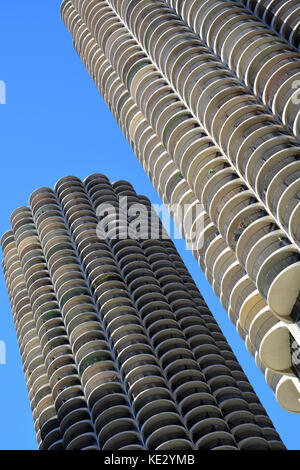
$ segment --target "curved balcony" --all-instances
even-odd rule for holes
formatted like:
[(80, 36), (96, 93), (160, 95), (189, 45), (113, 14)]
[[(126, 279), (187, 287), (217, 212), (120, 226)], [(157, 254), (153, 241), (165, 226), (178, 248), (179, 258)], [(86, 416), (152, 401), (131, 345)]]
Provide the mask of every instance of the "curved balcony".
[(99, 319), (98, 319), (96, 314), (95, 317), (91, 316), (91, 318), (82, 318), (83, 321), (73, 326), (72, 331), (69, 333), (70, 343), (73, 344), (73, 350), (77, 352), (80, 347), (89, 341), (100, 340), (105, 339), (105, 336), (100, 325)]
[(198, 370), (194, 368), (188, 368), (186, 369), (178, 372), (170, 378), (170, 386), (173, 392), (173, 393), (177, 394), (179, 393), (178, 389), (182, 391), (182, 388), (179, 388), (184, 384), (189, 383), (191, 388), (193, 387), (193, 382), (199, 382), (203, 381), (204, 383), (204, 375)]
[(51, 407), (45, 409), (41, 414), (38, 419), (38, 424), (39, 428), (41, 431), (41, 439), (45, 436), (50, 432), (57, 427), (58, 421), (55, 409), (53, 405), (49, 406)]
[[(267, 300), (272, 312), (280, 317), (285, 316), (289, 316), (296, 302), (300, 289), (300, 277), (299, 273), (300, 269), (300, 258), (296, 248), (290, 247), (289, 245), (276, 251), (266, 259), (266, 260), (261, 266), (257, 275), (257, 284), (258, 288), (262, 294)], [(288, 299), (285, 294), (287, 288), (289, 292)], [(250, 256), (254, 255), (253, 251)]]
[(276, 397), (281, 407), (287, 411), (299, 414), (300, 412), (300, 403), (299, 398), (300, 394), (299, 379), (296, 378), (283, 376), (278, 383), (276, 390)]
[(60, 430), (58, 424), (59, 424), (57, 421), (57, 428), (51, 430), (47, 435), (42, 438), (42, 442), (43, 450), (48, 450), (57, 448), (62, 447), (61, 435)]
[[(291, 217), (293, 213), (294, 209), (299, 208), (300, 194), (300, 180), (298, 177), (297, 171), (300, 167), (300, 162), (298, 162), (290, 165), (290, 171), (295, 173), (292, 179), (297, 178), (295, 181), (291, 182), (289, 187), (284, 191), (279, 200), (277, 212), (278, 218), (282, 225), (288, 229)], [(296, 239), (296, 242), (299, 243), (299, 240)]]
[(218, 220), (218, 225), (221, 232), (226, 238), (227, 241), (234, 249), (238, 241), (239, 237), (243, 232), (240, 225), (242, 220), (244, 227), (248, 226), (256, 220), (266, 215), (266, 213), (251, 192), (247, 190), (239, 189), (236, 186), (235, 190), (236, 194), (232, 191), (231, 197), (224, 206), (220, 213)]
[(218, 417), (208, 417), (208, 418), (201, 421), (195, 424), (191, 427), (190, 432), (192, 433), (193, 441), (194, 442), (196, 442), (204, 436), (205, 436), (213, 432), (219, 431), (223, 431), (227, 432), (228, 431), (228, 427), (225, 421), (222, 419)]
[(157, 361), (154, 355), (152, 354), (141, 353), (132, 356), (122, 361), (122, 360), (119, 356), (119, 362), (121, 365), (121, 372), (124, 379), (126, 383), (128, 377), (129, 382), (130, 380), (130, 373), (135, 370), (144, 365), (146, 366), (145, 370), (150, 369), (152, 364), (154, 366), (153, 371), (158, 366), (159, 366)]
[(209, 214), (211, 205), (213, 199), (223, 188), (226, 184), (230, 184), (236, 177), (232, 168), (230, 168), (228, 163), (222, 157), (214, 159), (210, 164), (205, 165), (197, 177), (194, 188), (195, 193), (199, 201), (201, 201), (205, 208), (207, 213)]
[[(264, 121), (273, 124), (272, 116), (265, 114), (265, 110), (263, 106), (254, 101), (252, 105), (249, 99), (245, 107), (242, 100), (239, 108), (235, 107), (235, 110), (231, 112), (230, 116), (223, 120), (223, 124), (219, 133), (216, 135), (217, 141), (224, 152), (228, 153), (231, 161), (235, 162), (236, 154), (247, 135), (246, 131), (250, 133), (254, 132), (258, 128), (259, 128)], [(224, 115), (228, 116), (228, 112)]]
[(124, 380), (127, 388), (132, 390), (134, 386), (140, 386), (144, 384), (146, 378), (153, 377), (158, 378), (159, 381), (162, 376), (162, 372), (160, 367), (154, 363), (155, 364), (149, 364), (138, 366), (134, 368), (126, 375)]
[(237, 261), (235, 263), (231, 264), (224, 274), (221, 281), (221, 290), (220, 288), (221, 293), (220, 300), (222, 304), (227, 311), (231, 303), (231, 297), (232, 291), (241, 280), (245, 278), (246, 274), (245, 270), (240, 265)]
[[(73, 450), (77, 449), (81, 449), (87, 445), (86, 438), (88, 433), (90, 438), (94, 432), (92, 424), (90, 421), (88, 413), (86, 415), (86, 419), (83, 419), (78, 422), (70, 423), (69, 427), (65, 432), (63, 436), (63, 442), (66, 449)], [(96, 436), (94, 436), (94, 443), (96, 440)], [(81, 437), (83, 439), (77, 439)], [(74, 442), (76, 439), (76, 445)], [(80, 442), (84, 441), (84, 443)]]
[(217, 296), (220, 296), (222, 292), (221, 288), (223, 279), (226, 273), (229, 273), (231, 268), (233, 265), (237, 266), (237, 264), (230, 248), (226, 248), (218, 257), (214, 264), (213, 271), (213, 277), (214, 281), (212, 286)]
[(251, 281), (247, 275), (241, 278), (232, 289), (230, 296), (230, 306), (229, 310), (233, 313), (233, 319), (235, 326), (240, 318), (241, 310), (247, 308), (246, 306), (250, 300), (252, 295), (255, 291), (255, 284)]
[(274, 176), (268, 188), (266, 196), (267, 206), (273, 211), (279, 211), (279, 204), (283, 193), (295, 182), (299, 180), (300, 174), (299, 161), (295, 161), (290, 164), (285, 166), (278, 172)]
[(119, 405), (118, 404), (114, 406), (111, 406), (107, 409), (98, 415), (95, 421), (95, 430), (97, 434), (100, 434), (103, 427), (110, 423), (115, 422), (115, 426), (117, 426), (116, 422), (120, 419), (131, 419), (132, 415), (129, 407), (127, 404)]
[(72, 433), (71, 428), (72, 430), (71, 426), (75, 425), (84, 421), (89, 421), (90, 417), (87, 408), (81, 407), (83, 408), (79, 408), (75, 409), (66, 415), (62, 420), (60, 427), (61, 430), (64, 435), (64, 441), (65, 443), (69, 441), (68, 435), (64, 433), (68, 432), (68, 434)]
[(290, 165), (299, 161), (299, 147), (295, 146), (290, 137), (291, 136), (285, 135), (281, 132), (277, 137), (271, 139), (258, 147), (258, 149), (254, 151), (246, 167), (247, 178), (250, 183), (251, 184), (255, 185), (256, 191), (264, 202), (266, 199), (269, 187), (273, 180), (277, 178), (277, 174)]
[[(200, 404), (198, 405), (194, 404), (194, 408), (193, 408), (185, 414), (185, 417), (188, 428), (192, 430), (196, 428), (203, 423), (206, 423), (207, 420), (218, 420), (223, 418), (220, 410), (215, 403), (211, 402), (208, 400), (204, 399), (205, 404), (203, 404), (203, 393), (202, 395), (202, 400), (200, 396)], [(194, 394), (195, 398), (197, 397), (197, 394)]]
[[(245, 438), (241, 441), (239, 441), (238, 445), (240, 450), (248, 451), (251, 450), (261, 450), (259, 451), (266, 450), (271, 450), (270, 446), (267, 440), (262, 437), (254, 437), (250, 436), (252, 437)], [(245, 430), (245, 436), (248, 434)]]
[(183, 376), (182, 372), (186, 370), (194, 370), (198, 371), (199, 367), (197, 363), (192, 357), (188, 358), (186, 358), (180, 357), (169, 364), (165, 369), (165, 373), (166, 375), (168, 380), (174, 379), (175, 377), (177, 381), (177, 374), (181, 373), (180, 374), (180, 376)]
[(185, 430), (182, 426), (169, 424), (162, 428), (158, 429), (152, 433), (146, 441), (146, 445), (147, 449), (152, 450), (160, 450), (163, 443), (165, 448), (166, 445), (169, 450), (177, 446), (176, 445), (177, 440), (184, 440), (184, 442), (190, 443), (188, 436)]
[(86, 432), (85, 434), (77, 436), (72, 440), (66, 449), (67, 450), (84, 450), (86, 449), (97, 450), (99, 449), (97, 444), (96, 437), (94, 433), (95, 432)]
[(171, 394), (164, 383), (162, 379), (157, 380), (157, 377), (156, 380), (151, 386), (151, 380), (147, 379), (144, 380), (144, 388), (138, 387), (135, 393), (134, 389), (133, 392), (134, 399), (133, 406), (136, 413), (137, 414), (143, 410), (145, 406), (150, 404), (153, 406), (155, 402), (160, 403), (162, 399), (169, 401), (173, 403), (173, 399)]
[(155, 432), (159, 429), (163, 428), (167, 426), (174, 425), (183, 426), (182, 420), (177, 412), (170, 412), (165, 410), (157, 414), (155, 414), (148, 418), (141, 428), (141, 431), (145, 441)]
[(232, 436), (229, 432), (221, 431), (214, 431), (200, 438), (195, 444), (197, 449), (200, 450), (210, 450), (225, 446), (236, 447), (234, 439)]
[[(105, 425), (111, 419), (111, 415), (115, 419), (117, 413), (117, 416), (120, 412), (122, 418), (125, 413), (130, 413), (129, 405), (126, 397), (123, 391), (121, 384), (115, 383), (113, 391), (113, 395), (109, 395), (105, 396), (104, 394), (96, 401), (92, 408), (91, 414), (95, 425), (96, 432), (99, 433), (103, 422)], [(106, 383), (102, 388), (107, 387)], [(110, 386), (113, 385), (111, 382)]]
[[(216, 97), (220, 92), (224, 92), (230, 88), (234, 89), (238, 82), (231, 74), (228, 70), (224, 70), (219, 63), (213, 64), (210, 62), (211, 65), (210, 70), (207, 66), (205, 75), (199, 78), (193, 87), (189, 97), (189, 103), (195, 113), (206, 128), (210, 128), (211, 116), (211, 112), (213, 113), (220, 108), (215, 103)], [(197, 106), (193, 104), (197, 102)], [(189, 79), (188, 77), (187, 82), (188, 84)]]
[(292, 356), (290, 346), (290, 332), (287, 326), (282, 322), (278, 322), (271, 328), (269, 330), (264, 337), (260, 345), (260, 349), (259, 351), (261, 360), (266, 366), (271, 368), (271, 369), (280, 373), (291, 373), (290, 369), (292, 365)]
[(111, 437), (104, 445), (102, 449), (103, 450), (120, 450), (128, 447), (129, 446), (135, 446), (133, 447), (139, 446), (140, 449), (140, 438), (138, 432), (134, 430), (127, 430), (123, 432), (119, 432), (116, 436)]
[[(257, 351), (260, 349), (260, 346), (265, 336), (278, 322), (278, 321), (266, 306), (264, 309), (259, 312), (253, 320), (250, 327), (249, 332), (249, 337), (251, 342)], [(265, 361), (262, 362), (266, 364)]]

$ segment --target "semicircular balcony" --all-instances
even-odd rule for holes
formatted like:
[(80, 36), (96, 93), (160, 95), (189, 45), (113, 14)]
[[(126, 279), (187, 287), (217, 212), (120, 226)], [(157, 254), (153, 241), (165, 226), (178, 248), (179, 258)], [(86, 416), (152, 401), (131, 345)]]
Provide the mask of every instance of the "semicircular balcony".
[(72, 425), (76, 424), (85, 420), (90, 420), (90, 416), (88, 411), (86, 407), (84, 406), (82, 401), (82, 406), (74, 409), (68, 413), (63, 417), (61, 422), (60, 424), (60, 428), (63, 435), (64, 435)]
[(110, 336), (116, 329), (120, 327), (122, 322), (123, 317), (128, 325), (128, 319), (131, 319), (132, 324), (141, 324), (141, 323), (137, 316), (136, 311), (128, 298), (128, 302), (122, 305), (118, 306), (114, 304), (111, 304), (111, 308), (106, 310), (102, 315), (105, 327), (107, 328)]
[(232, 233), (233, 231), (232, 225), (235, 221), (236, 225), (238, 220), (246, 221), (244, 222), (248, 225), (261, 216), (259, 211), (262, 210), (262, 206), (257, 201), (253, 194), (253, 193), (241, 186), (235, 185), (232, 189), (229, 196), (219, 201), (218, 206), (216, 209), (219, 215), (215, 217), (219, 228), (229, 242), (233, 238), (236, 243), (238, 238)]
[[(235, 163), (236, 159), (236, 153), (246, 138), (248, 133), (252, 133), (257, 128), (261, 127), (262, 122), (267, 121), (273, 123), (271, 115), (265, 114), (265, 108), (254, 100), (245, 99), (247, 94), (242, 101), (238, 92), (237, 94), (236, 101), (241, 102), (232, 109), (229, 109), (223, 116), (222, 126), (218, 134), (216, 134), (217, 140), (221, 148), (226, 154), (228, 153), (230, 160)], [(227, 103), (222, 109), (230, 106)], [(233, 102), (233, 99), (229, 100)]]
[[(125, 408), (129, 409), (129, 405), (123, 389), (120, 383), (112, 383), (102, 385), (102, 394), (99, 395), (99, 399), (94, 400), (94, 404), (92, 407), (91, 414), (92, 418), (95, 423), (95, 428), (97, 433), (99, 432), (103, 422), (106, 422), (106, 417), (108, 417), (112, 414), (115, 417), (114, 409), (118, 410), (120, 409), (124, 410)], [(109, 387), (113, 391), (113, 395), (105, 395), (104, 390)]]
[(163, 410), (159, 413), (155, 413), (150, 416), (147, 420), (145, 420), (141, 428), (141, 432), (145, 442), (151, 434), (158, 429), (167, 425), (183, 425), (182, 418), (181, 420), (180, 416), (174, 406), (173, 410), (171, 407), (171, 411)]
[(227, 446), (236, 447), (235, 441), (231, 434), (229, 432), (223, 431), (214, 431), (200, 438), (195, 444), (196, 448), (199, 450), (208, 450), (215, 449), (220, 447)]
[(82, 321), (82, 317), (85, 313), (87, 315), (86, 319), (87, 321), (92, 317), (97, 314), (94, 304), (91, 298), (85, 297), (83, 300), (79, 298), (79, 302), (75, 303), (68, 308), (67, 312), (64, 313), (64, 320), (68, 329), (71, 323), (72, 324)]
[(255, 290), (255, 285), (251, 279), (247, 275), (242, 277), (237, 281), (236, 285), (232, 289), (230, 296), (230, 310), (232, 313), (233, 321), (236, 325), (240, 318), (240, 314), (243, 308), (245, 308), (252, 295)]
[(47, 435), (51, 430), (57, 427), (58, 420), (55, 409), (53, 403), (52, 405), (45, 409), (41, 414), (38, 419), (38, 424), (39, 428), (41, 431), (41, 436), (43, 439), (43, 436)]
[(63, 245), (63, 246), (58, 247), (57, 252), (53, 253), (51, 257), (48, 261), (48, 268), (50, 272), (51, 276), (53, 276), (57, 269), (67, 264), (74, 264), (78, 263), (77, 259), (76, 254), (71, 244), (68, 246), (64, 244)]
[(64, 409), (73, 409), (72, 407), (72, 403), (77, 403), (77, 399), (80, 398), (84, 398), (84, 397), (81, 385), (75, 383), (72, 385), (68, 386), (64, 389), (59, 392), (55, 400), (55, 406), (57, 410), (58, 414), (59, 412), (61, 407), (64, 407)]
[[(94, 450), (98, 450), (99, 448), (97, 444), (96, 436), (95, 435), (93, 431), (92, 432), (88, 432), (88, 425), (87, 428), (87, 432), (84, 434), (80, 434), (79, 436), (75, 436), (71, 441), (67, 447), (66, 450), (83, 450), (87, 449)], [(74, 436), (70, 436), (71, 439)]]
[(222, 414), (214, 398), (210, 393), (207, 385), (201, 382), (194, 381), (190, 386), (187, 385), (176, 390), (176, 395), (180, 402), (180, 407), (189, 429), (200, 421), (205, 420), (209, 417), (221, 418)]
[(291, 374), (292, 361), (291, 344), (291, 335), (287, 325), (282, 322), (277, 322), (266, 334), (261, 342), (259, 351), (262, 362), (272, 369), (272, 370), (282, 374), (286, 373)]
[[(62, 395), (68, 390), (74, 389), (79, 386), (81, 385), (80, 382), (77, 372), (76, 368), (73, 366), (73, 368), (68, 371), (64, 371), (64, 373), (60, 370), (61, 374), (56, 376), (57, 379), (55, 384), (54, 385), (52, 390), (52, 394), (54, 398), (54, 400), (58, 399), (59, 400), (61, 396)], [(70, 371), (70, 374), (66, 373)]]
[(183, 384), (190, 383), (191, 389), (193, 386), (193, 382), (198, 382), (205, 381), (204, 376), (200, 371), (198, 368), (198, 370), (192, 365), (193, 368), (189, 368), (182, 370), (181, 370), (173, 375), (172, 376), (169, 381), (171, 389), (175, 394), (179, 393), (180, 389), (182, 392), (182, 388), (181, 388)]
[(66, 360), (65, 361), (61, 360), (61, 362), (56, 362), (56, 366), (55, 367), (51, 364), (50, 368), (48, 368), (48, 374), (50, 379), (49, 383), (53, 391), (54, 390), (59, 386), (60, 381), (66, 377), (75, 376), (79, 375), (78, 374), (75, 364), (70, 361), (70, 358), (66, 358)]
[(250, 326), (249, 331), (249, 338), (251, 342), (257, 351), (259, 351), (261, 343), (268, 332), (278, 323), (278, 319), (269, 311), (268, 307), (263, 308), (253, 319)]
[(179, 373), (186, 370), (194, 370), (198, 371), (199, 369), (198, 363), (192, 358), (191, 358), (184, 357), (173, 360), (165, 369), (165, 373), (169, 381), (173, 378)]
[[(118, 361), (120, 365), (121, 373), (125, 380), (127, 380), (126, 378), (128, 374), (132, 371), (136, 369), (136, 368), (144, 365), (147, 366), (153, 365), (154, 366), (159, 366), (159, 365), (154, 355), (149, 352), (150, 353), (146, 353), (140, 352), (140, 354), (133, 355), (125, 360), (123, 353), (123, 358), (118, 357)], [(129, 378), (130, 380), (130, 375)]]
[(70, 349), (67, 344), (59, 349), (58, 353), (54, 354), (50, 357), (47, 357), (46, 364), (48, 376), (51, 382), (53, 375), (59, 376), (59, 370), (71, 370), (74, 374), (75, 363)]
[(229, 184), (229, 188), (233, 184), (235, 185), (242, 180), (233, 181), (238, 178), (234, 171), (223, 157), (215, 158), (211, 163), (205, 165), (199, 173), (195, 182), (194, 189), (196, 195), (199, 201), (203, 204), (206, 211), (209, 215), (212, 201), (217, 194), (222, 194), (222, 190), (225, 185)]
[(182, 440), (189, 442), (188, 436), (185, 430), (182, 425), (173, 424), (167, 425), (167, 424), (163, 427), (158, 429), (152, 433), (146, 441), (146, 445), (147, 449), (152, 450), (158, 450), (163, 444), (169, 448), (173, 447), (174, 443), (174, 440)]
[(13, 212), (10, 217), (10, 220), (13, 232), (15, 232), (26, 223), (32, 223), (33, 221), (32, 217), (32, 213), (29, 207), (25, 206), (21, 207), (20, 207), (14, 211)]
[(98, 415), (95, 421), (95, 430), (98, 436), (100, 434), (103, 427), (110, 423), (115, 422), (116, 426), (119, 419), (131, 419), (132, 415), (128, 404), (119, 404), (118, 403), (113, 406), (111, 406), (107, 409)]
[(153, 395), (154, 396), (156, 395), (156, 391), (157, 387), (159, 388), (166, 388), (166, 382), (160, 373), (160, 371), (155, 371), (154, 375), (147, 375), (142, 376), (133, 383), (128, 390), (129, 395), (131, 399), (135, 402), (138, 396), (145, 391), (152, 389)]
[(80, 287), (78, 286), (68, 290), (67, 292), (63, 294), (60, 300), (60, 306), (63, 314), (65, 314), (72, 306), (75, 302), (77, 304), (85, 300), (86, 299), (84, 298), (89, 296), (89, 292), (88, 288), (84, 286)]
[(144, 425), (151, 417), (156, 416), (163, 412), (169, 412), (176, 413), (177, 409), (174, 403), (170, 399), (163, 398), (163, 399), (150, 402), (144, 405), (137, 414), (137, 418), (136, 418), (138, 422), (140, 427), (143, 427)]
[(112, 436), (104, 445), (102, 450), (116, 450), (114, 449), (123, 450), (129, 447), (129, 449), (138, 447), (138, 449), (145, 450), (142, 446), (138, 432), (134, 430), (125, 430), (127, 431), (119, 432), (116, 436)]

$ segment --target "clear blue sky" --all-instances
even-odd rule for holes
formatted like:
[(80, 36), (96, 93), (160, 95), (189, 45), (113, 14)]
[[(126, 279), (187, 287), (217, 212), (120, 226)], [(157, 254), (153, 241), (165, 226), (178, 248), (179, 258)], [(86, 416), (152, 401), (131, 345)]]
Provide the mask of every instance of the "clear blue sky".
[[(153, 203), (160, 203), (158, 196), (105, 104), (72, 46), (72, 40), (59, 15), (60, 0), (2, 0), (0, 8), (0, 80), (5, 80), (7, 87), (7, 105), (0, 105), (0, 147), (2, 180), (0, 187), (1, 213), (0, 226), (1, 234), (9, 228), (9, 216), (14, 209), (27, 203), (30, 193), (41, 186), (53, 186), (60, 177), (71, 174), (83, 178), (94, 172), (102, 172), (112, 180), (126, 179), (132, 182), (139, 193), (147, 195)], [(1, 269), (0, 290), (0, 339), (7, 343), (7, 364), (0, 367), (0, 449), (37, 449), (30, 407), (7, 294)], [(177, 248), (205, 298), (267, 411), (288, 449), (300, 450), (299, 430), (300, 418), (282, 410), (277, 403), (263, 376), (258, 369), (199, 268), (191, 253), (185, 250), (183, 242), (177, 242)]]

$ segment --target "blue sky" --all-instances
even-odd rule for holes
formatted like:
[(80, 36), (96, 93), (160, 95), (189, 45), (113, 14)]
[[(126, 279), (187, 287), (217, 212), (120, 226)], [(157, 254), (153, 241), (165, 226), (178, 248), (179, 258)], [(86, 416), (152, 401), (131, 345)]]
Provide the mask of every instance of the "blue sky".
[[(0, 230), (1, 234), (9, 228), (9, 215), (15, 208), (27, 204), (29, 195), (37, 188), (43, 186), (53, 186), (62, 176), (73, 175), (83, 178), (92, 173), (99, 172), (106, 174), (111, 180), (126, 179), (133, 183), (137, 192), (147, 195), (153, 203), (160, 203), (159, 198), (139, 163), (72, 46), (72, 40), (59, 15), (60, 0), (2, 0), (0, 8), (0, 80), (5, 81), (7, 88), (7, 105), (0, 105), (0, 147), (2, 180), (0, 187), (1, 210), (0, 215)], [(37, 449), (30, 407), (11, 313), (1, 269), (0, 290), (0, 340), (5, 341), (7, 349), (7, 364), (0, 367), (0, 449)], [(251, 383), (289, 450), (300, 450), (299, 433), (300, 418), (282, 410), (248, 352), (190, 252), (185, 251), (183, 241), (177, 241), (176, 246), (238, 358)]]

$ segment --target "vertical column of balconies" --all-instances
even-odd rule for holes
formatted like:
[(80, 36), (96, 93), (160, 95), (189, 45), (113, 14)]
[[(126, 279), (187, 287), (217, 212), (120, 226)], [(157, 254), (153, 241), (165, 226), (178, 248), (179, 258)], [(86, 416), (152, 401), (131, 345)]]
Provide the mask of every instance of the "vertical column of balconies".
[[(75, 46), (82, 57), (88, 58), (90, 72), (94, 78), (101, 92), (114, 113), (124, 132), (137, 154), (164, 201), (167, 201), (165, 193), (172, 194), (174, 203), (182, 193), (176, 189), (181, 185), (182, 192), (185, 184), (182, 175), (192, 184), (200, 184), (206, 174), (211, 178), (215, 173), (215, 169), (211, 167), (211, 157), (219, 157), (217, 149), (213, 147), (202, 131), (193, 127), (185, 136), (183, 127), (181, 136), (175, 128), (173, 141), (177, 142), (180, 135), (180, 143), (176, 146), (175, 159), (183, 165), (179, 172), (170, 159), (164, 148), (139, 110), (126, 88), (120, 81), (102, 52), (93, 39), (71, 3), (66, 2), (63, 8), (66, 23), (76, 39)], [(273, 231), (277, 228), (266, 215), (262, 207), (256, 204), (252, 196), (245, 192), (240, 195), (232, 194), (237, 198), (228, 202), (228, 208), (234, 207), (236, 216), (234, 217), (230, 210), (224, 212), (222, 220), (227, 231), (229, 223), (233, 222), (228, 233), (233, 248), (239, 240), (241, 246), (248, 246), (241, 243), (249, 238), (256, 244), (260, 238), (253, 238), (256, 229), (261, 227), (261, 234), (267, 234), (269, 229)], [(247, 329), (265, 305), (257, 292), (255, 292), (251, 281), (246, 277), (237, 283), (232, 296), (232, 304), (229, 310), (230, 318), (237, 324), (238, 330), (242, 337), (249, 339), (243, 330), (246, 321)], [(166, 88), (163, 97), (170, 94), (171, 89), (157, 71), (150, 65), (146, 65), (142, 70), (138, 71), (135, 84), (133, 78), (131, 94), (137, 99), (141, 95), (147, 100), (152, 97), (151, 110), (157, 101), (157, 91), (162, 86)], [(209, 278), (216, 258), (212, 256), (214, 250), (226, 251), (221, 256), (220, 263), (215, 265), (217, 274), (220, 265), (224, 267), (223, 274), (225, 274), (231, 253), (224, 245), (220, 236), (208, 251), (209, 255), (205, 261), (209, 263), (209, 269), (205, 271)], [(113, 67), (124, 70), (127, 51), (132, 48), (131, 52), (136, 50), (132, 36), (127, 37), (128, 43), (123, 39), (121, 49), (113, 47), (119, 36), (115, 33), (110, 48), (110, 57), (121, 58), (121, 62)], [(211, 224), (204, 236), (211, 234), (210, 243), (218, 232)], [(243, 223), (244, 229), (239, 227), (241, 219), (238, 212), (242, 209), (244, 217), (249, 218), (248, 223)], [(195, 243), (194, 255), (199, 259), (202, 269), (206, 269), (197, 249), (197, 243)], [(207, 163), (205, 170), (202, 175), (197, 178), (197, 169), (201, 169), (203, 163), (201, 157)], [(92, 16), (93, 9), (98, 9), (100, 4), (89, 3), (88, 7)], [(97, 10), (97, 14), (93, 20), (93, 28), (100, 19), (102, 13)], [(234, 281), (242, 277), (237, 264), (234, 268), (236, 271)], [(200, 158), (197, 153), (200, 138), (203, 150)], [(111, 77), (109, 82), (102, 80), (101, 74)], [(255, 342), (261, 332), (256, 332), (251, 338)], [(206, 242), (201, 254), (205, 256), (208, 246)], [(241, 311), (243, 318), (243, 328), (238, 318)], [(228, 281), (233, 277), (228, 269), (227, 277)], [(248, 209), (245, 197), (249, 197), (250, 206)], [(274, 233), (278, 238), (284, 234), (280, 232)], [(143, 95), (143, 80), (147, 87)], [(222, 302), (226, 301), (227, 307), (229, 298), (225, 296)], [(275, 252), (273, 258), (273, 263), (279, 253)], [(166, 180), (170, 189), (166, 191)], [(219, 277), (219, 284), (223, 277), (222, 273)], [(186, 194), (191, 192), (186, 186)], [(129, 137), (128, 127), (132, 131)], [(244, 255), (243, 264), (247, 261)], [(226, 282), (229, 291), (230, 283)], [(106, 93), (110, 88), (110, 95)], [(258, 223), (260, 227), (253, 226)], [(233, 256), (231, 264), (235, 261)], [(111, 89), (109, 83), (113, 84)]]
[(25, 207), (15, 210), (11, 217), (13, 230), (2, 237), (2, 248), (4, 255), (5, 273), (14, 320), (28, 391), (38, 442), (40, 449), (59, 449), (63, 448), (57, 415), (51, 388), (51, 380), (45, 360), (47, 353), (45, 348), (50, 332), (60, 321), (58, 313), (43, 310), (45, 295), (46, 286), (49, 282), (49, 278), (45, 272), (45, 265), (38, 242), (36, 229), (33, 221), (31, 211)]
[[(58, 427), (58, 422), (53, 401), (49, 392), (49, 382), (46, 369), (43, 361), (41, 344), (37, 333), (36, 320), (32, 311), (30, 300), (27, 293), (25, 280), (13, 232), (10, 231), (3, 235), (1, 242), (4, 256), (3, 264), (3, 268), (15, 325), (20, 352), (22, 356), (23, 368), (30, 401), (38, 444), (40, 449), (47, 448), (47, 441), (43, 445), (42, 441), (49, 432), (55, 431)], [(55, 437), (53, 441), (48, 443), (50, 447), (52, 443), (54, 448), (60, 449), (59, 440)], [(24, 231), (22, 225), (17, 231), (18, 234)], [(25, 345), (30, 344), (29, 350)]]
[[(147, 430), (141, 428), (141, 433), (147, 449), (179, 448), (186, 449), (192, 448), (189, 437), (175, 404), (159, 363), (152, 351), (148, 336), (139, 318), (136, 307), (124, 283), (120, 271), (127, 263), (119, 265), (112, 250), (112, 245), (104, 240), (99, 240), (96, 233), (97, 223), (93, 223), (92, 208), (87, 196), (80, 195), (85, 199), (86, 212), (91, 212), (89, 228), (86, 220), (83, 224), (83, 215), (73, 201), (73, 222), (70, 226), (79, 250), (83, 264), (91, 284), (109, 340), (115, 356), (115, 361), (119, 366), (139, 427), (143, 426), (142, 422), (138, 417), (138, 398), (148, 404), (154, 400), (152, 424), (148, 426)], [(103, 421), (108, 419), (108, 413), (99, 413), (96, 421), (99, 428), (99, 441), (105, 441), (104, 449), (114, 449), (117, 442), (124, 449), (130, 447), (132, 435), (136, 435), (132, 424), (128, 428), (129, 420), (126, 426), (117, 406), (110, 414), (110, 420), (116, 420), (103, 426)], [(96, 175), (86, 180), (86, 186), (91, 202), (99, 204), (103, 203), (117, 205), (118, 201), (113, 189), (106, 178), (101, 175)], [(116, 429), (122, 424), (124, 432), (105, 443), (114, 422)], [(56, 187), (61, 198), (64, 184), (64, 178)], [(161, 399), (167, 400), (166, 411), (162, 415)], [(75, 231), (73, 227), (76, 221), (81, 224), (81, 229)], [(65, 213), (70, 223), (72, 212), (71, 208)], [(68, 184), (69, 191), (74, 191), (73, 184)], [(93, 409), (98, 407), (98, 413), (100, 403), (96, 402)], [(125, 219), (125, 226), (127, 230), (127, 219)], [(64, 199), (61, 203), (65, 209)], [(124, 241), (125, 246), (131, 242)]]
[[(161, 388), (164, 382), (168, 389), (157, 396), (149, 386), (148, 377), (142, 378), (140, 374), (144, 370), (143, 361), (144, 356), (130, 358), (124, 351), (127, 366), (131, 362), (131, 369), (132, 391), (135, 396), (134, 407), (147, 448), (171, 449), (174, 444), (180, 449), (189, 449), (192, 445), (186, 440), (191, 436), (185, 430), (185, 425), (172, 388), (168, 382), (168, 378), (156, 352), (152, 338), (143, 319), (148, 315), (150, 307), (155, 311), (160, 310), (161, 315), (168, 314), (169, 308), (159, 289), (147, 264), (142, 252), (135, 240), (120, 240), (111, 238), (108, 231), (109, 243), (124, 280), (124, 284), (139, 317), (147, 343), (150, 347), (153, 355), (152, 359), (145, 362), (149, 370), (148, 375), (154, 375), (156, 384)], [(132, 187), (126, 181), (120, 181), (112, 185), (115, 193), (115, 201), (122, 201), (118, 198), (126, 197), (129, 208), (134, 199)], [(128, 224), (126, 212), (119, 230), (126, 230)], [(161, 409), (161, 398), (173, 402), (167, 404), (165, 410)], [(128, 284), (129, 277), (136, 286), (133, 293)], [(96, 206), (100, 203), (99, 197), (94, 197), (93, 202)], [(94, 176), (94, 185), (97, 180), (97, 175)], [(149, 283), (145, 282), (147, 277)]]
[[(127, 397), (122, 385), (122, 379), (114, 361), (103, 325), (99, 318), (98, 310), (89, 287), (84, 270), (79, 261), (70, 234), (79, 236), (88, 230), (92, 224), (94, 216), (85, 203), (86, 196), (81, 183), (78, 179), (69, 177), (57, 183), (57, 188), (66, 218), (64, 222), (69, 241), (72, 245), (72, 254), (68, 263), (64, 262), (67, 252), (63, 253), (62, 263), (58, 264), (51, 274), (56, 280), (56, 285), (73, 353), (78, 369), (83, 390), (99, 449), (120, 448), (125, 441), (124, 446), (132, 444), (139, 448), (140, 440), (136, 431), (136, 427), (131, 417), (130, 407), (127, 401)], [(108, 404), (107, 397), (108, 393), (112, 394), (116, 393), (115, 402), (120, 420), (111, 422), (110, 412), (107, 413)], [(94, 257), (101, 258), (101, 254)], [(63, 251), (68, 247), (62, 247)]]

